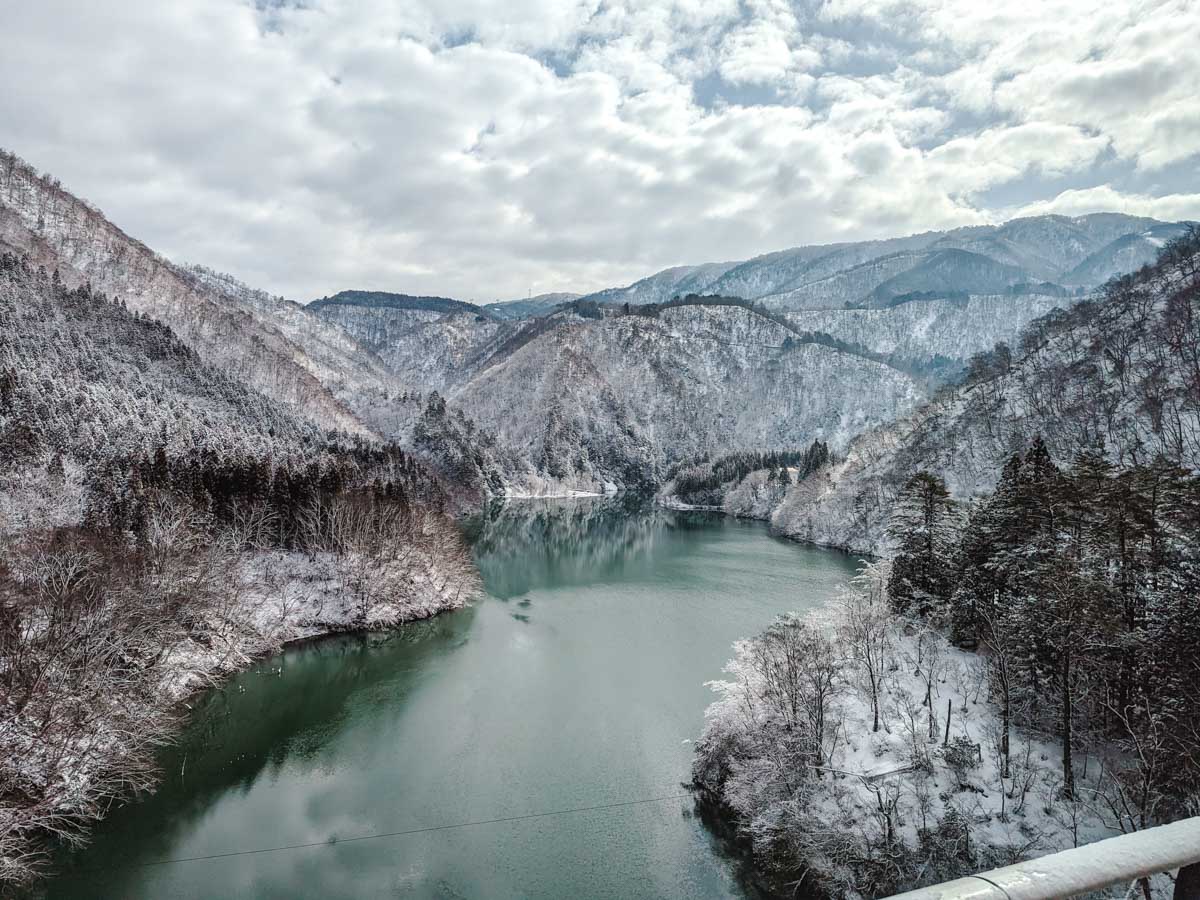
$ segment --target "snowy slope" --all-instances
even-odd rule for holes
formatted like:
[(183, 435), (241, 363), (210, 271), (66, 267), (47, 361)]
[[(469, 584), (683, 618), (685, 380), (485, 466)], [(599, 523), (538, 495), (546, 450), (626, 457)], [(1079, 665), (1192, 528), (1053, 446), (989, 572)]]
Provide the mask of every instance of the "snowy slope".
[(1186, 226), (1180, 223), (1154, 225), (1142, 232), (1126, 234), (1109, 243), (1083, 260), (1064, 276), (1063, 282), (1067, 284), (1100, 284), (1114, 276), (1132, 272), (1154, 261), (1165, 242), (1183, 233)]
[[(108, 221), (98, 210), (64, 190), (56, 180), (39, 174), (17, 157), (0, 152), (0, 207), (3, 242), (14, 249), (32, 253), (42, 262), (57, 269), (68, 283), (90, 282), (96, 289), (121, 300), (131, 309), (161, 320), (207, 361), (321, 425), (361, 433), (371, 430), (323, 382), (319, 373), (329, 370), (328, 356), (334, 348), (326, 341), (319, 355), (328, 358), (322, 363), (306, 350), (307, 328), (282, 329), (258, 307), (162, 258)], [(348, 352), (338, 364), (347, 373), (354, 368)], [(317, 323), (310, 334), (319, 335), (323, 330)]]
[(352, 299), (309, 306), (322, 318), (337, 325), (379, 356), (404, 383), (425, 390), (445, 391), (469, 378), (482, 355), (516, 331), (520, 325), (491, 316), (484, 316), (472, 311), (425, 309), (355, 303)]
[(926, 365), (939, 356), (963, 364), (975, 353), (992, 348), (997, 342), (1012, 342), (1027, 322), (1074, 301), (1067, 298), (1045, 295), (1017, 296), (1002, 294), (969, 297), (966, 301), (936, 300), (907, 303), (884, 309), (826, 309), (798, 310), (787, 313), (788, 320), (803, 330), (824, 333), (907, 363)]
[(819, 437), (840, 448), (862, 430), (911, 408), (922, 398), (921, 388), (910, 376), (879, 362), (814, 344), (787, 343), (792, 331), (744, 307), (691, 307), (668, 309), (658, 317), (614, 316), (596, 320), (564, 319), (485, 368), (451, 397), (469, 415), (553, 476), (629, 485), (660, 480), (667, 465), (695, 454), (747, 448), (775, 448), (804, 446)]
[(1112, 459), (1125, 464), (1149, 461), (1160, 455), (1189, 469), (1200, 469), (1200, 374), (1194, 361), (1200, 357), (1200, 333), (1186, 323), (1195, 321), (1200, 285), (1198, 256), (1187, 263), (1161, 263), (1125, 284), (1111, 286), (1099, 299), (1054, 312), (1031, 324), (1014, 345), (1012, 359), (997, 354), (981, 362), (963, 385), (942, 392), (930, 402), (890, 424), (861, 434), (838, 463), (790, 490), (771, 520), (783, 532), (825, 544), (877, 553), (886, 548), (885, 523), (898, 488), (913, 472), (924, 469), (942, 476), (953, 494), (965, 499), (991, 489), (1006, 458), (1040, 434), (1057, 460), (1068, 461), (1083, 449), (1103, 448)]

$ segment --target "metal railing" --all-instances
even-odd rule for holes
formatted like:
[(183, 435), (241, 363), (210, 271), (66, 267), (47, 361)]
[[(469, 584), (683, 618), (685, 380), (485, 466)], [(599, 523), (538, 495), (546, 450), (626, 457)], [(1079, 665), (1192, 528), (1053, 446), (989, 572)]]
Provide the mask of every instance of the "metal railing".
[[(1104, 840), (949, 882), (896, 895), (892, 900), (1051, 900), (1073, 896), (1120, 884), (1130, 884), (1138, 879), (1200, 863), (1200, 816)], [(1177, 880), (1175, 895), (1176, 900), (1200, 897), (1196, 887), (1187, 887), (1190, 878)]]

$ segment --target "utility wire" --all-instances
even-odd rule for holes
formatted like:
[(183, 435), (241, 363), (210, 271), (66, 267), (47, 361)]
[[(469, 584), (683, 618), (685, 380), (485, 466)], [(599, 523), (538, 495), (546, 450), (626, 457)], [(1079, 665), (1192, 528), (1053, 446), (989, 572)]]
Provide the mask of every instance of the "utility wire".
[[(279, 852), (319, 847), (329, 847), (344, 843), (358, 842), (494, 824), (506, 823), (586, 812), (621, 808), (689, 798), (691, 793), (680, 794), (602, 804), (449, 824), (382, 833), (373, 833), (342, 838), (334, 837), (325, 840), (272, 847), (257, 848), (190, 857), (169, 858), (136, 863), (135, 868), (145, 868), (180, 863), (212, 860)], [(115, 867), (102, 868), (82, 871), (104, 871)]]

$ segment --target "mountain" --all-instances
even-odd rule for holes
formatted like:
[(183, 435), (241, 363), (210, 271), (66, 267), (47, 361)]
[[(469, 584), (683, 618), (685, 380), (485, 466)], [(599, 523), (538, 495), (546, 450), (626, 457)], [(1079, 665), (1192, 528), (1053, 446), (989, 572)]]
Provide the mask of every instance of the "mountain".
[[(576, 298), (533, 318), (505, 319), (469, 304), (344, 293), (312, 305), (316, 313), (343, 329), (383, 360), (399, 381), (418, 393), (427, 451), (470, 483), (547, 490), (554, 483), (576, 489), (657, 484), (675, 464), (695, 457), (749, 450), (784, 450), (822, 438), (838, 451), (870, 423), (888, 421), (928, 398), (931, 387), (959, 376), (973, 355), (1018, 337), (1025, 323), (1077, 301), (1084, 289), (1031, 280), (1046, 273), (1060, 278), (1092, 258), (1114, 268), (1138, 258), (1115, 251), (1123, 228), (1139, 228), (1139, 248), (1154, 234), (1174, 234), (1182, 227), (1108, 214), (1075, 218), (1043, 217), (890, 240), (787, 250), (744, 263), (670, 269), (649, 282)], [(733, 284), (745, 292), (805, 281), (809, 284), (754, 300), (689, 293), (679, 300), (662, 299), (686, 286)], [(864, 366), (873, 366), (882, 391), (846, 416), (855, 392), (867, 390)], [(487, 442), (500, 474), (472, 461), (466, 436)], [(414, 440), (415, 412), (395, 432)], [(430, 415), (430, 390), (449, 412)], [(726, 386), (716, 391), (710, 384), (723, 371)], [(738, 335), (757, 333), (749, 344)]]
[[(427, 345), (426, 328), (466, 337), (462, 345), (470, 347), (454, 377), (442, 378), (447, 400), (531, 468), (536, 475), (577, 489), (654, 486), (673, 463), (696, 455), (754, 447), (795, 447), (820, 437), (840, 448), (862, 429), (912, 407), (924, 396), (920, 380), (867, 354), (840, 349), (740, 301), (705, 300), (646, 313), (610, 312), (582, 315), (570, 308), (498, 333), (487, 323), (452, 320), (418, 324), (410, 333), (416, 346)], [(425, 369), (415, 352), (405, 351), (413, 367), (397, 374), (414, 379)]]
[(717, 294), (758, 300), (780, 310), (878, 306), (899, 295), (952, 290), (972, 294), (996, 293), (1012, 285), (1049, 283), (1091, 288), (1101, 284), (1126, 261), (1136, 262), (1134, 255), (1114, 262), (1113, 272), (1104, 272), (1102, 264), (1076, 270), (1090, 257), (1124, 236), (1150, 232), (1151, 239), (1168, 224), (1153, 219), (1106, 213), (1072, 217), (1053, 215), (1022, 218), (995, 226), (976, 226), (885, 240), (802, 247), (768, 254), (741, 262), (671, 268), (621, 288), (611, 288), (585, 297), (602, 303), (653, 303), (689, 293)]
[(587, 295), (584, 299), (602, 303), (623, 303), (640, 304), (666, 301), (675, 296), (693, 293), (720, 293), (714, 287), (722, 275), (737, 263), (728, 262), (670, 268), (641, 280), (625, 288), (611, 288)]
[(358, 399), (389, 391), (389, 375), (345, 334), (332, 334), (327, 323), (301, 308), (252, 295), (228, 280), (171, 263), (113, 225), (98, 210), (64, 190), (57, 180), (40, 174), (13, 154), (0, 151), (0, 246), (29, 255), (36, 262), (56, 270), (68, 286), (90, 283), (93, 289), (123, 302), (127, 307), (165, 323), (203, 359), (320, 425), (361, 434), (377, 433), (352, 406)]
[(839, 462), (789, 491), (783, 502), (769, 512), (773, 524), (786, 534), (867, 552), (879, 552), (888, 546), (884, 526), (898, 489), (914, 471), (927, 470), (943, 478), (955, 497), (969, 498), (992, 489), (1006, 459), (1040, 435), (1055, 458), (1067, 462), (1083, 451), (1101, 451), (1117, 464), (1145, 464), (1160, 456), (1191, 471), (1200, 468), (1200, 243), (1200, 234), (1193, 230), (1167, 246), (1155, 264), (1107, 285), (1099, 296), (1053, 312), (1030, 324), (1016, 343), (976, 357), (964, 383), (946, 389), (907, 416), (859, 435)]
[(483, 308), (500, 319), (520, 319), (536, 317), (550, 313), (560, 306), (577, 299), (582, 295), (566, 292), (540, 294), (524, 299), (497, 302), (486, 304)]
[(1186, 223), (1152, 225), (1142, 232), (1124, 234), (1082, 260), (1063, 279), (1064, 284), (1100, 284), (1115, 276), (1135, 271), (1145, 265), (1153, 263), (1166, 242), (1186, 232)]
[(378, 292), (344, 291), (336, 295), (312, 302), (307, 309), (318, 317), (337, 326), (382, 359), (403, 384), (422, 390), (444, 391), (468, 378), (488, 348), (501, 343), (521, 327), (473, 304), (444, 298), (416, 297)]
[(1022, 282), (1027, 275), (1022, 269), (996, 261), (988, 256), (959, 249), (944, 249), (925, 255), (919, 263), (892, 277), (875, 288), (864, 305), (871, 306), (891, 306), (922, 296), (957, 293), (969, 295), (1001, 293), (1011, 286)]

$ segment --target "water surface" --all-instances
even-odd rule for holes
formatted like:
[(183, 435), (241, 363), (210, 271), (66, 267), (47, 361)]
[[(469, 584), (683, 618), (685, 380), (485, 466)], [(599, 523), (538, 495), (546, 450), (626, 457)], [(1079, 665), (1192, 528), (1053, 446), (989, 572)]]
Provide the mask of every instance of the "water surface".
[[(473, 530), (476, 553), (488, 594), (472, 607), (388, 634), (323, 640), (264, 661), (198, 702), (189, 729), (163, 757), (164, 781), (157, 794), (116, 811), (98, 827), (91, 848), (63, 861), (64, 873), (45, 884), (49, 897), (214, 898), (436, 897), (441, 898), (742, 897), (752, 890), (738, 878), (738, 864), (697, 818), (682, 786), (711, 693), (704, 683), (720, 676), (733, 641), (763, 629), (777, 613), (822, 603), (852, 574), (854, 559), (772, 538), (764, 526), (705, 514), (680, 514), (608, 499), (512, 504), (492, 513)], [(257, 853), (299, 843), (310, 847)], [(409, 831), (362, 841), (354, 837)]]

